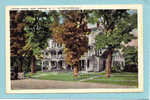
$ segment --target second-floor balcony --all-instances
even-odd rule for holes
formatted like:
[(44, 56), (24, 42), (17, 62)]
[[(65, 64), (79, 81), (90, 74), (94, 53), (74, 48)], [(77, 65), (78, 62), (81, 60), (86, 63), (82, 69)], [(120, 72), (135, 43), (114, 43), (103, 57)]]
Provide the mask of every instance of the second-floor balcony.
[(44, 58), (55, 59), (64, 59), (64, 55), (62, 54), (60, 55), (45, 55)]

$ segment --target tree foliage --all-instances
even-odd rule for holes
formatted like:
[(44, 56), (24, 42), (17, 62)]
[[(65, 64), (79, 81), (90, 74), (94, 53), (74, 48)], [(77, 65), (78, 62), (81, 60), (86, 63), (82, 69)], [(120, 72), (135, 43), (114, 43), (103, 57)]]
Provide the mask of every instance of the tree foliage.
[(125, 59), (125, 64), (128, 65), (137, 65), (138, 63), (138, 51), (136, 47), (128, 46), (124, 48), (123, 51), (123, 55)]
[(73, 73), (77, 75), (78, 71), (77, 70), (78, 64), (81, 57), (88, 49), (88, 37), (86, 36), (90, 31), (87, 26), (86, 13), (83, 11), (71, 11), (67, 10), (69, 11), (62, 11), (61, 13), (63, 17), (63, 24), (58, 24), (53, 25), (53, 31), (54, 35), (53, 36), (56, 41), (57, 42), (63, 44), (65, 48), (65, 59), (66, 63), (74, 67), (76, 71), (77, 72)]
[(22, 50), (22, 46), (23, 47), (25, 43), (24, 44), (25, 36), (24, 37), (25, 32), (23, 31), (24, 25), (24, 21), (23, 23), (24, 16), (24, 12), (10, 11), (10, 34), (11, 32), (10, 36), (11, 40), (10, 42), (11, 42), (10, 46), (11, 44), (11, 56), (18, 56), (22, 55), (24, 51)]
[[(102, 32), (101, 34), (97, 36), (96, 41), (96, 45), (97, 49), (102, 48), (121, 48), (122, 46), (122, 42), (127, 43), (131, 41), (134, 37), (133, 34), (130, 34), (131, 31), (136, 28), (136, 24), (135, 24), (137, 20), (136, 20), (137, 18), (132, 15), (130, 15), (127, 11), (129, 10), (106, 10), (102, 11), (99, 11), (99, 14), (97, 13), (100, 17), (102, 19), (96, 23), (100, 24), (101, 26), (101, 31), (102, 29), (101, 33)], [(134, 18), (134, 22), (133, 20)]]
[(25, 17), (24, 18), (25, 12), (23, 11), (10, 11), (10, 42), (11, 58), (11, 64), (13, 68), (14, 66), (17, 72), (22, 72), (23, 60), (23, 56), (22, 56), (24, 52), (23, 48), (25, 44), (25, 33), (23, 29), (24, 28), (24, 24), (23, 20)]
[(26, 33), (25, 35), (26, 39), (26, 43), (23, 49), (26, 51), (25, 55), (28, 56), (32, 57), (32, 65), (31, 69), (32, 73), (36, 72), (34, 70), (35, 64), (35, 60), (42, 57), (41, 51), (47, 47), (48, 45), (47, 40), (48, 42), (48, 40), (51, 36), (51, 31), (49, 29), (51, 21), (47, 13), (45, 12), (39, 11), (35, 11), (35, 10), (33, 11), (28, 11), (26, 15), (28, 15), (25, 18), (24, 23), (25, 21), (25, 25), (24, 29)]
[(24, 29), (26, 33), (26, 35), (25, 35), (27, 39), (26, 41), (26, 45), (24, 46), (24, 50), (27, 50), (28, 52), (32, 52), (32, 54), (36, 56), (38, 58), (40, 56), (41, 50), (42, 50), (47, 47), (48, 43), (47, 45), (47, 40), (50, 38), (51, 34), (51, 32), (49, 30), (49, 23), (50, 23), (48, 19), (47, 18), (47, 14), (45, 12), (39, 11), (29, 11), (26, 13), (28, 13), (25, 19), (25, 25)]
[(98, 49), (105, 48), (108, 53), (107, 52), (106, 65), (106, 69), (107, 75), (109, 78), (111, 70), (112, 54), (114, 50), (114, 49), (118, 49), (121, 48), (123, 43), (127, 43), (131, 41), (134, 37), (133, 34), (129, 34), (133, 31), (132, 30), (136, 28), (137, 19), (136, 12), (135, 14), (131, 14), (130, 15), (129, 10), (95, 10), (91, 15), (90, 19), (89, 17), (89, 22), (93, 23), (97, 23), (97, 28), (100, 29), (101, 33), (96, 37), (96, 49)]

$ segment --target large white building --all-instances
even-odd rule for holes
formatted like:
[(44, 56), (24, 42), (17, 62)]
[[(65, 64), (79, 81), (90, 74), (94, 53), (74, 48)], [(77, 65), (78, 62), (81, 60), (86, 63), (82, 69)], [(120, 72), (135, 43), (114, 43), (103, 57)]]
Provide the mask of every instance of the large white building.
[[(100, 34), (99, 30), (97, 30), (93, 28), (93, 30), (91, 34), (87, 36), (89, 39), (89, 48), (88, 52), (85, 53), (80, 59), (79, 70), (82, 71), (91, 72), (89, 71), (99, 72), (104, 70), (105, 68), (105, 57), (103, 57), (103, 55), (105, 51), (105, 49), (97, 50), (95, 50), (95, 39), (96, 35)], [(57, 71), (68, 70), (72, 70), (71, 66), (70, 66), (65, 63), (64, 56), (64, 47), (60, 44), (56, 43), (55, 40), (51, 39), (48, 41), (49, 45), (47, 49), (43, 50), (44, 58), (42, 60), (42, 66), (41, 70), (44, 71)], [(118, 62), (123, 66), (125, 61), (121, 54), (119, 53), (120, 52), (116, 53), (112, 60), (113, 60), (112, 63), (117, 61)]]

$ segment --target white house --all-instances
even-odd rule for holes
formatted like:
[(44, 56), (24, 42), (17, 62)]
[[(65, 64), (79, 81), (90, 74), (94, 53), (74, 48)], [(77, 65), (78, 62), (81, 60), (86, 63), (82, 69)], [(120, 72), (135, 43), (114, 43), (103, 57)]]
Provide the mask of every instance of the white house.
[[(88, 52), (85, 53), (80, 59), (80, 65), (79, 69), (80, 71), (84, 71), (91, 72), (89, 71), (99, 72), (104, 70), (105, 68), (105, 58), (102, 56), (105, 51), (105, 49), (95, 50), (95, 38), (99, 33), (100, 35), (100, 31), (93, 28), (93, 30), (91, 34), (87, 36), (89, 39), (89, 48)], [(64, 47), (60, 44), (56, 43), (55, 40), (51, 39), (48, 42), (49, 45), (47, 49), (43, 50), (44, 58), (42, 60), (42, 65), (41, 70), (44, 71), (57, 71), (68, 70), (72, 70), (72, 68), (68, 65), (65, 63), (64, 58)], [(119, 61), (122, 66), (124, 65), (124, 59), (121, 55), (120, 52), (118, 56), (117, 54), (116, 57), (113, 57), (113, 61)], [(113, 65), (113, 62), (112, 63)]]

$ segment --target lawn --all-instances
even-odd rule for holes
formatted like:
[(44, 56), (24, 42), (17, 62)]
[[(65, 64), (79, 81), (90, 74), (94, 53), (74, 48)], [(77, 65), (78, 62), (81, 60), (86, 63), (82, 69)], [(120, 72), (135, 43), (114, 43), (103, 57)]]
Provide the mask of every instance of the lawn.
[(32, 75), (30, 73), (26, 73), (25, 76), (25, 77), (30, 78), (44, 80), (52, 80), (67, 81), (75, 81), (90, 82), (99, 83), (114, 84), (122, 85), (131, 86), (138, 86), (138, 74), (136, 73), (123, 72), (119, 73), (112, 73), (110, 78), (106, 78), (105, 76), (105, 72), (99, 72), (95, 73), (97, 72), (84, 73), (80, 74), (77, 78), (74, 77), (72, 72), (65, 72), (67, 73), (63, 72), (41, 72), (39, 71)]
[(123, 85), (132, 86), (138, 86), (138, 79), (137, 74), (133, 75), (132, 74), (128, 75), (122, 75), (122, 73), (120, 74), (114, 74), (109, 78), (103, 77), (99, 77), (95, 78), (92, 80), (88, 80), (85, 82), (91, 82), (100, 83), (115, 84)]
[(73, 81), (73, 77), (71, 72), (66, 73), (56, 72), (37, 72), (31, 76), (30, 73), (28, 73), (24, 76), (36, 79), (47, 80), (54, 80), (67, 81)]

